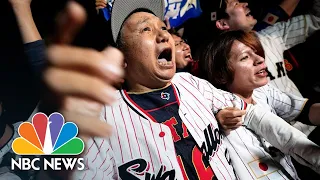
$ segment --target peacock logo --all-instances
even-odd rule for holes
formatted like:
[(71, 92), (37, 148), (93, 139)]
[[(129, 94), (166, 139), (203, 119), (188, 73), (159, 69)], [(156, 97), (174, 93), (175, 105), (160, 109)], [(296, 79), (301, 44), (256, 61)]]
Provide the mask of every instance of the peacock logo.
[(78, 155), (82, 153), (84, 149), (84, 142), (80, 138), (76, 137), (78, 133), (78, 128), (76, 124), (72, 122), (65, 123), (64, 117), (59, 113), (55, 112), (50, 115), (49, 118), (43, 113), (38, 113), (34, 115), (32, 119), (32, 123), (28, 122), (22, 123), (19, 127), (18, 132), (20, 136), (14, 140), (12, 145), (12, 149), (16, 154), (23, 155)]

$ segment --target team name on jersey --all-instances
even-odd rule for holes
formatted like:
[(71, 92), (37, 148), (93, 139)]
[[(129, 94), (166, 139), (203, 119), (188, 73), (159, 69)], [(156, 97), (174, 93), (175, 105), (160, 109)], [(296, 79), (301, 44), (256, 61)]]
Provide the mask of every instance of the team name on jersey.
[(214, 154), (217, 151), (218, 147), (221, 143), (222, 135), (219, 130), (218, 128), (212, 129), (211, 125), (210, 123), (204, 131), (205, 139), (205, 140), (202, 144), (200, 148), (201, 152), (204, 152), (205, 158), (209, 160)]
[[(210, 156), (211, 158), (217, 150), (219, 145), (221, 144), (222, 135), (219, 130), (218, 128), (212, 129), (211, 124), (209, 124), (203, 132), (204, 132), (205, 140), (202, 144), (200, 148), (201, 152), (203, 152), (207, 160), (210, 160)], [(178, 123), (176, 119), (174, 117), (163, 123), (165, 124), (170, 128), (173, 138), (174, 142), (181, 140), (181, 138), (178, 134), (175, 127)], [(183, 138), (185, 138), (189, 136), (187, 129), (184, 123), (182, 123), (183, 133)]]
[(277, 70), (277, 74), (276, 76), (266, 69), (266, 71), (268, 74), (267, 76), (271, 79), (269, 80), (274, 80), (275, 78), (279, 78), (285, 76), (286, 76), (286, 74), (285, 70), (283, 66), (283, 62), (277, 62), (276, 64)]
[[(149, 162), (148, 162), (144, 159), (140, 158), (128, 162), (119, 166), (119, 174), (122, 180), (123, 179), (140, 180), (143, 176), (145, 180), (174, 180), (176, 179), (175, 175), (176, 173), (174, 169), (170, 170), (166, 170), (166, 168), (163, 164), (160, 168), (157, 172), (158, 173), (153, 173), (149, 172), (150, 166)], [(222, 139), (222, 135), (218, 129), (213, 129), (211, 125), (208, 125), (206, 129), (203, 131), (205, 136), (205, 140), (202, 144), (200, 148), (200, 152), (202, 152), (204, 156), (207, 160), (211, 160), (210, 159), (218, 149)], [(173, 125), (169, 126), (172, 132), (176, 131)], [(229, 160), (231, 158), (227, 158), (229, 162)], [(201, 154), (200, 157), (202, 157)]]
[(166, 167), (162, 165), (158, 171), (157, 174), (148, 172), (150, 168), (150, 164), (145, 160), (141, 158), (140, 159), (136, 159), (119, 166), (119, 174), (120, 178), (125, 180), (128, 179), (133, 180), (137, 180), (142, 179), (137, 177), (146, 177), (143, 179), (148, 180), (176, 180), (175, 175), (176, 173), (174, 169), (167, 171), (166, 172)]

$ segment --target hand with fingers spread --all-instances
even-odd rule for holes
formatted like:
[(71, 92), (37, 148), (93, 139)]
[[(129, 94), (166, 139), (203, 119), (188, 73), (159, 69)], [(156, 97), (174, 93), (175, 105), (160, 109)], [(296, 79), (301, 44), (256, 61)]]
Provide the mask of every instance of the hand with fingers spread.
[(76, 47), (66, 44), (71, 42), (74, 35), (84, 22), (86, 17), (83, 8), (75, 2), (70, 2), (67, 7), (65, 12), (61, 13), (58, 19), (58, 32), (54, 39), (55, 43), (48, 48), (47, 53), (49, 65), (44, 74), (44, 80), (51, 92), (53, 92), (58, 99), (56, 99), (59, 110), (64, 116), (66, 120), (76, 123), (79, 128), (79, 134), (82, 138), (86, 138), (94, 136), (107, 137), (110, 133), (110, 127), (104, 122), (100, 121), (100, 115), (104, 105), (112, 104), (116, 90), (113, 85), (118, 83), (122, 80), (123, 70), (122, 66), (123, 62), (123, 57), (121, 52), (114, 48), (107, 48), (101, 52), (96, 51), (92, 49)]
[(241, 110), (237, 108), (232, 107), (228, 107), (226, 108), (221, 110), (216, 114), (216, 118), (219, 122), (220, 124), (226, 132), (233, 130), (241, 126), (242, 124), (242, 116), (245, 115), (246, 111), (245, 110)]

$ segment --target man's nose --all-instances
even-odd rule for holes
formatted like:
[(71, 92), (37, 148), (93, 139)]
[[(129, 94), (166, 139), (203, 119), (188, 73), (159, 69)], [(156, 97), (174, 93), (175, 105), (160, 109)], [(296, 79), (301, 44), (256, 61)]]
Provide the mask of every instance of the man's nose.
[(184, 42), (183, 45), (183, 49), (184, 51), (189, 50), (190, 50), (190, 46)]
[(170, 34), (165, 30), (161, 30), (163, 29), (159, 30), (157, 38), (157, 42), (160, 43), (161, 42), (162, 43), (170, 41), (169, 40), (169, 38)]

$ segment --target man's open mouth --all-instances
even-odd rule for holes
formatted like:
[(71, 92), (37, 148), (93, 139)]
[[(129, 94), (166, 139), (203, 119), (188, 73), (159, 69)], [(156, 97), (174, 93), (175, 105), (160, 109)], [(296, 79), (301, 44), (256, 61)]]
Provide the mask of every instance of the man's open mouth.
[(185, 57), (186, 60), (189, 61), (193, 61), (191, 54), (187, 54)]
[(167, 48), (163, 50), (160, 54), (158, 58), (158, 63), (161, 65), (167, 65), (172, 64), (172, 50), (169, 48)]
[(251, 11), (249, 10), (246, 14), (247, 17), (251, 16)]

